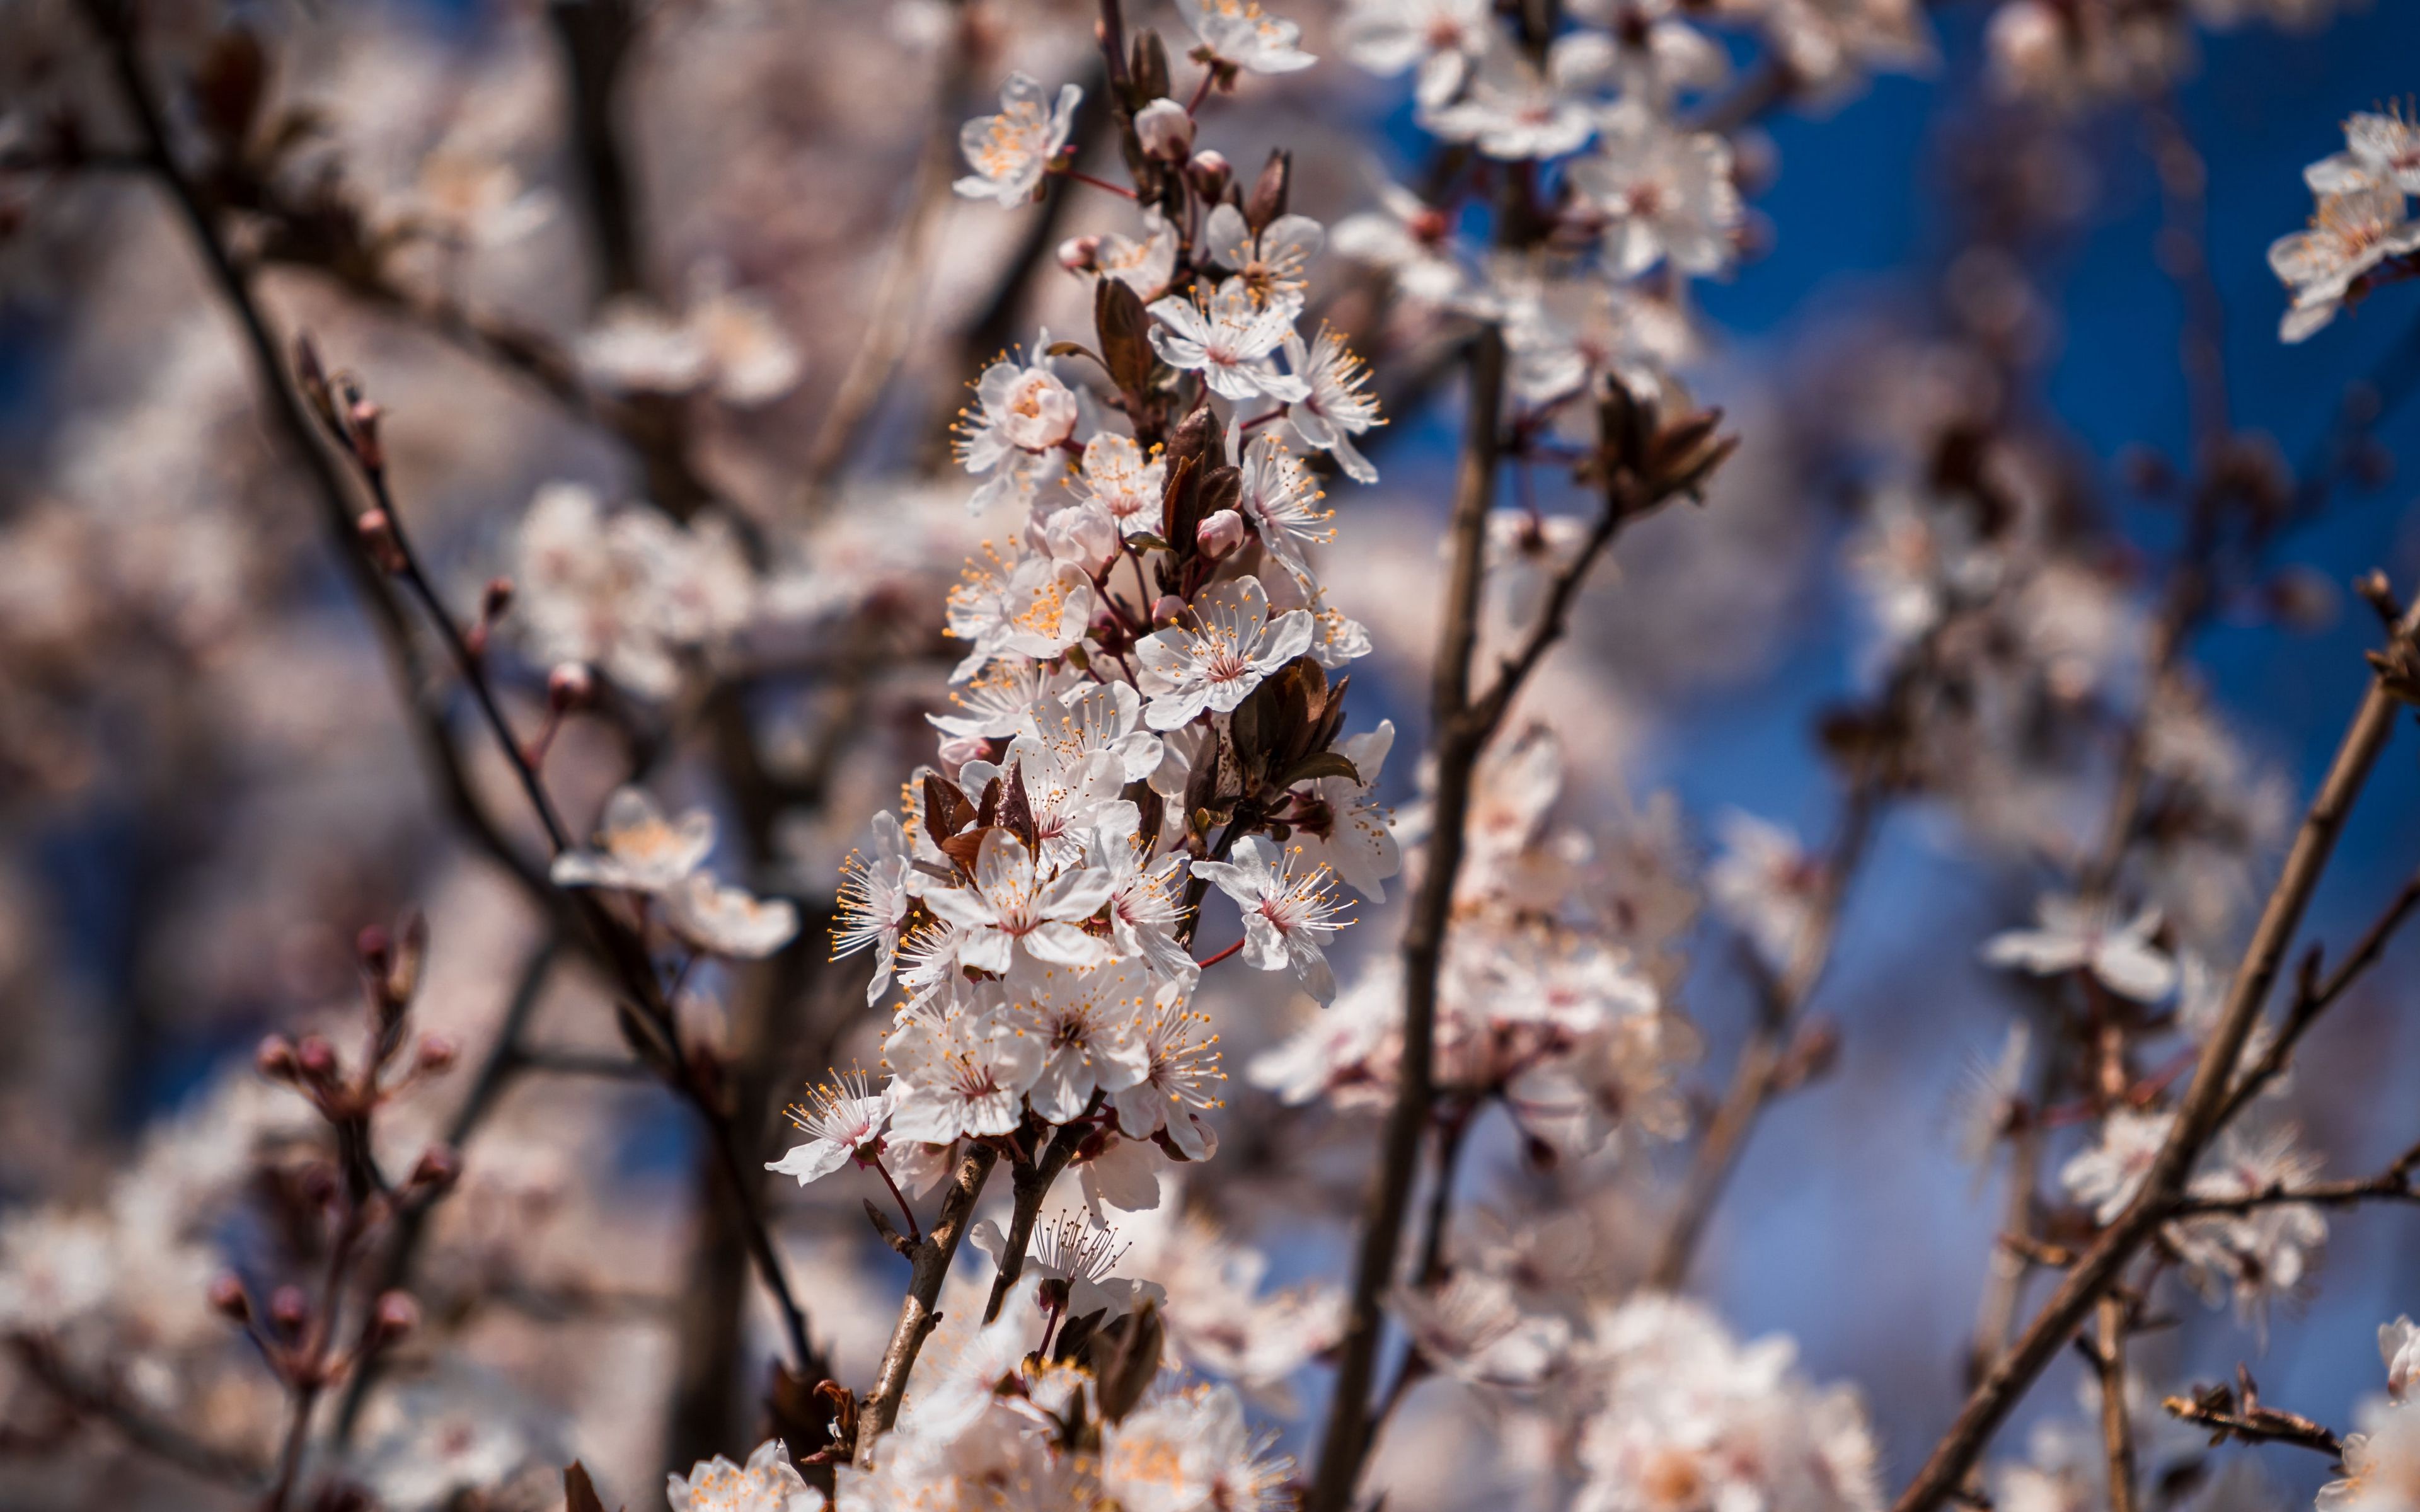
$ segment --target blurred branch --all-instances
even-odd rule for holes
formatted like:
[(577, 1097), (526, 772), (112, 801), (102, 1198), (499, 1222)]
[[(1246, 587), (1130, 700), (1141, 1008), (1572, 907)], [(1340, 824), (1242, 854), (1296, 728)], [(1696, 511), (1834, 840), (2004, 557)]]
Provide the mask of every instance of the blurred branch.
[(2346, 958), (2323, 980), (2317, 973), (2321, 960), (2316, 946), (2304, 959), (2293, 1001), (2279, 1030), (2254, 1066), (2236, 1083), (2218, 1119), (2223, 1128), (2284, 1072), (2302, 1036), (2381, 956), (2387, 944), (2420, 904), (2420, 873), (2404, 884), (2364, 933)]
[(2344, 1443), (2335, 1433), (2308, 1417), (2262, 1405), (2247, 1369), (2239, 1364), (2236, 1386), (2217, 1385), (2196, 1391), (2192, 1397), (2168, 1396), (2161, 1405), (2180, 1421), (2213, 1429), (2212, 1443), (2231, 1438), (2249, 1443), (2281, 1443), (2313, 1450), (2341, 1459)]
[(269, 1486), (268, 1469), (244, 1455), (206, 1443), (150, 1416), (106, 1384), (85, 1379), (43, 1340), (21, 1334), (8, 1340), (24, 1369), (76, 1415), (106, 1423), (135, 1449), (202, 1478), (229, 1486), (253, 1497), (262, 1494)]
[(2098, 1342), (2089, 1351), (2100, 1387), (2100, 1414), (2106, 1468), (2106, 1494), (2109, 1512), (2134, 1512), (2137, 1505), (2135, 1459), (2127, 1397), (2124, 1345), (2128, 1309), (2125, 1299), (2114, 1290), (2102, 1296), (2098, 1304)]
[(2420, 1202), (2420, 1186), (2414, 1185), (2414, 1172), (2420, 1170), (2420, 1145), (2414, 1145), (2376, 1177), (2288, 1186), (2279, 1181), (2256, 1192), (2229, 1197), (2181, 1197), (2171, 1204), (2165, 1216), (2176, 1218), (2206, 1216), (2241, 1216), (2261, 1208), (2285, 1205), (2348, 1207), (2369, 1201)]
[[(1931, 1512), (1958, 1487), (2015, 1404), (2062, 1348), (2122, 1268), (2168, 1217), (2195, 1161), (2217, 1131), (2246, 1040), (2275, 979), (2352, 806), (2391, 733), (2403, 703), (2376, 671), (2329, 771), (2310, 805), (2164, 1143), (2136, 1196), (2079, 1259), (2013, 1348), (1987, 1374), (1895, 1504), (1895, 1512)], [(2420, 614), (2408, 613), (2397, 629), (2397, 642), (2408, 647)]]

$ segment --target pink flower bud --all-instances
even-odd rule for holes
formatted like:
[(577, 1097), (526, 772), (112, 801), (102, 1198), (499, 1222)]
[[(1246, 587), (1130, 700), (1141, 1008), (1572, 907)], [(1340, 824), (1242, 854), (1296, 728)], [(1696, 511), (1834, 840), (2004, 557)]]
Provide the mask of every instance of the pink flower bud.
[(1233, 509), (1223, 509), (1202, 520), (1197, 529), (1197, 546), (1203, 555), (1214, 561), (1226, 557), (1242, 545), (1246, 534), (1246, 525), (1239, 513)]
[(337, 1058), (333, 1046), (324, 1039), (317, 1035), (306, 1035), (296, 1047), (296, 1059), (302, 1072), (316, 1081), (333, 1078), (337, 1069)]
[(400, 1290), (389, 1290), (380, 1294), (377, 1300), (373, 1317), (373, 1335), (376, 1342), (382, 1344), (400, 1339), (416, 1330), (421, 1320), (421, 1311), (416, 1300), (408, 1293)]
[(1155, 627), (1164, 628), (1176, 624), (1186, 614), (1187, 607), (1184, 598), (1174, 594), (1164, 594), (1153, 604), (1151, 621)]
[(1092, 270), (1095, 265), (1101, 239), (1098, 235), (1070, 238), (1063, 241), (1057, 251), (1057, 259), (1062, 267), (1071, 271), (1084, 271)]
[(240, 1277), (230, 1273), (219, 1274), (209, 1285), (207, 1294), (209, 1307), (237, 1323), (248, 1322), (252, 1310), (249, 1296)]
[(270, 1319), (281, 1330), (290, 1332), (299, 1330), (311, 1313), (305, 1293), (300, 1287), (289, 1284), (278, 1288), (272, 1295), (269, 1310)]
[(596, 688), (594, 676), (585, 663), (566, 661), (554, 666), (548, 675), (548, 696), (551, 709), (557, 713), (569, 713), (588, 706), (594, 700)]
[(1172, 162), (1184, 160), (1190, 151), (1195, 134), (1195, 121), (1177, 101), (1164, 97), (1146, 104), (1134, 117), (1135, 128), (1145, 152), (1154, 157)]
[(424, 1149), (407, 1179), (406, 1188), (414, 1191), (433, 1190), (441, 1191), (451, 1187), (460, 1177), (460, 1157), (449, 1147), (442, 1144), (431, 1144)]
[(263, 1039), (256, 1053), (256, 1066), (261, 1074), (272, 1080), (290, 1080), (297, 1074), (299, 1068), (295, 1045), (282, 1034), (271, 1034)]
[(1193, 155), (1187, 165), (1187, 175), (1193, 188), (1204, 200), (1214, 202), (1221, 199), (1232, 177), (1232, 167), (1222, 154), (1211, 149), (1205, 149)]
[(460, 1056), (459, 1042), (448, 1035), (433, 1033), (422, 1037), (417, 1048), (416, 1067), (420, 1072), (431, 1074), (440, 1074), (451, 1069)]

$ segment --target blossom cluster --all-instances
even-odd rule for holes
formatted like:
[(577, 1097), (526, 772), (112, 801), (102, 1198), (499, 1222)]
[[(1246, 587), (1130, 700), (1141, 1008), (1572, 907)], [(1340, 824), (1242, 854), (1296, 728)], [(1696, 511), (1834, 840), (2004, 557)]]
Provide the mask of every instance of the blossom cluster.
[[(1434, 1078), (1444, 1095), (1473, 1106), (1499, 1101), (1534, 1149), (1570, 1160), (1600, 1150), (1621, 1132), (1670, 1139), (1687, 1123), (1671, 1074), (1696, 1054), (1695, 1033), (1667, 1000), (1684, 965), (1678, 949), (1698, 912), (1671, 806), (1661, 803), (1606, 839), (1555, 820), (1565, 775), (1561, 743), (1550, 728), (1535, 724), (1489, 752), (1478, 772), (1468, 825), (1469, 854), (1457, 882), (1453, 920), (1439, 982)], [(1343, 1109), (1391, 1102), (1401, 1070), (1404, 994), (1400, 964), (1376, 964), (1326, 1011), (1252, 1061), (1250, 1078), (1291, 1104), (1324, 1099)]]
[(2279, 238), (2269, 250), (2269, 265), (2291, 292), (2291, 303), (2280, 325), (2280, 337), (2288, 343), (2305, 340), (2374, 286), (2413, 274), (2412, 254), (2420, 251), (2420, 224), (2408, 218), (2408, 196), (2420, 191), (2420, 128), (2397, 111), (2356, 114), (2345, 121), (2346, 148), (2308, 165), (2304, 177), (2317, 202), (2308, 229)]

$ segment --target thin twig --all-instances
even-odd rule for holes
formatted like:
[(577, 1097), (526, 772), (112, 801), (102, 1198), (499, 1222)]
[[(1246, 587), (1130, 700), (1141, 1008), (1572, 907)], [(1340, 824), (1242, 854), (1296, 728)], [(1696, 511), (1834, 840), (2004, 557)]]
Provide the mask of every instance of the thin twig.
[[(2306, 813), (2163, 1147), (2134, 1198), (2073, 1267), (2010, 1351), (1986, 1375), (1897, 1503), (1893, 1512), (1931, 1512), (1958, 1487), (2009, 1412), (2068, 1340), (2121, 1269), (2164, 1221), (2196, 1158), (2216, 1132), (2247, 1037), (2274, 982), (2354, 801), (2393, 730), (2400, 704), (2375, 675)], [(2420, 617), (2408, 612), (2397, 634), (2411, 636)]]
[[(1495, 722), (1475, 718), (1469, 694), (1484, 563), (1485, 529), (1496, 471), (1505, 350), (1502, 334), (1492, 326), (1480, 332), (1471, 347), (1467, 425), (1450, 533), (1452, 555), (1434, 679), (1432, 719), (1437, 744), (1435, 820), (1429, 856), (1404, 939), (1405, 986), (1401, 1083), (1386, 1128), (1378, 1175), (1366, 1209), (1331, 1408), (1307, 1512), (1341, 1512), (1350, 1502), (1366, 1450), (1369, 1400), (1383, 1319), (1382, 1297), (1391, 1282), (1420, 1145), (1430, 1120), (1438, 970), (1466, 840), (1464, 828), (1477, 759)], [(1508, 688), (1515, 675), (1509, 665), (1497, 686)], [(1550, 606), (1549, 624), (1560, 620)]]
[(909, 1377), (923, 1344), (941, 1318), (934, 1307), (981, 1193), (998, 1159), (998, 1151), (988, 1143), (976, 1143), (962, 1155), (940, 1211), (922, 1242), (912, 1245), (910, 1284), (861, 1418), (855, 1455), (859, 1468), (870, 1467), (876, 1439), (894, 1425)]
[(2128, 1309), (2125, 1300), (2114, 1291), (2102, 1295), (2098, 1304), (2098, 1341), (2091, 1352), (2100, 1385), (2102, 1443), (2107, 1473), (2107, 1500), (2109, 1512), (2133, 1512), (2137, 1504), (2135, 1461), (2126, 1393), (2124, 1343)]
[(2232, 1119), (2287, 1069), (2300, 1039), (2325, 1011), (2340, 998), (2360, 977), (2379, 960), (2389, 942), (2420, 904), (2420, 873), (2415, 873), (2393, 897), (2342, 961), (2324, 980), (2313, 980), (2314, 974), (2305, 973), (2279, 1032), (2251, 1069), (2237, 1083), (2219, 1118), (2221, 1127)]
[(1037, 1159), (1030, 1165), (1020, 1162), (1013, 1168), (1013, 1211), (996, 1277), (986, 1304), (983, 1320), (987, 1324), (998, 1319), (1006, 1299), (1021, 1274), (1034, 1226), (1053, 1183), (1067, 1166), (1092, 1128), (1088, 1123), (1075, 1121), (1059, 1127)]

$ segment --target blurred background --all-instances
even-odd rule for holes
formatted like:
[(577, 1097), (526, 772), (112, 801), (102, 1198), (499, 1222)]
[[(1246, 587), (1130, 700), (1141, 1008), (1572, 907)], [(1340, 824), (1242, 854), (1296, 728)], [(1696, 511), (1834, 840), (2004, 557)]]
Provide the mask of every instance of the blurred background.
[[(536, 854), (503, 766), (451, 694), (434, 645), (365, 613), (237, 319), (143, 150), (101, 28), (61, 0), (10, 0), (0, 11), (0, 1319), (87, 1319), (96, 1359), (151, 1361), (126, 1387), (214, 1443), (249, 1442), (273, 1406), (201, 1299), (211, 1274), (266, 1252), (243, 1150), (302, 1125), (249, 1071), (263, 1033), (352, 1021), (357, 931), (422, 910), (432, 943), (416, 1017), (464, 1052), (384, 1121), (398, 1164), (448, 1131), (517, 997), (536, 1051), (500, 1083), (413, 1277), (430, 1325), (358, 1409), (360, 1472), (392, 1505), (427, 1505), (578, 1452), (637, 1506), (663, 1465), (744, 1448), (773, 1328), (719, 1221), (693, 1122), (672, 1096), (629, 1074), (600, 981), (547, 950), (547, 916), (491, 843)], [(775, 1109), (826, 1066), (879, 1055), (855, 971), (822, 962), (839, 862), (930, 746), (953, 650), (939, 635), (942, 594), (982, 536), (944, 443), (963, 387), (996, 350), (1085, 325), (1090, 295), (1053, 255), (1106, 202), (1067, 193), (1014, 212), (951, 198), (956, 131), (1016, 68), (1050, 84), (1090, 80), (1092, 7), (1039, 3), (287, 4), (145, 4), (135, 51), (185, 161), (220, 199), (277, 332), (303, 332), (381, 405), (396, 494), (442, 589), (467, 618), (489, 579), (531, 572), (530, 501), (548, 486), (735, 517), (750, 589), (668, 640), (678, 675), (568, 721), (549, 760), (558, 801), (583, 821), (634, 766), (672, 803), (712, 807), (725, 872), (803, 904), (807, 942), (762, 969), (699, 973), (686, 1026), (741, 1069), (741, 1126), (783, 1148)], [(2184, 651), (2270, 821), (2202, 880), (2259, 894), (2363, 688), (2376, 622), (2347, 586), (2374, 566), (2412, 593), (2420, 303), (2388, 287), (2301, 345), (2282, 345), (2268, 246), (2310, 215), (2302, 167), (2339, 147), (2342, 118), (2420, 88), (2420, 9), (2399, 0), (2171, 28), (2152, 81), (2050, 101), (2009, 99), (1987, 39), (1994, 5), (1941, 0), (1921, 59), (1745, 101), (1732, 133), (1752, 222), (1737, 272), (1695, 287), (1688, 384), (1744, 440), (1710, 496), (1625, 535), (1533, 705), (1561, 733), (1569, 803), (1605, 824), (1668, 792), (1699, 856), (1734, 808), (1821, 838), (1841, 802), (1819, 729), (1875, 687), (1879, 635), (1860, 557), (1883, 456), (1969, 403), (2052, 479), (2086, 591), (2039, 612), (2089, 667), (2090, 702), (2141, 699), (2141, 640), (2204, 467), (2250, 469), (2291, 502), (2229, 546), (2220, 592)], [(2022, 987), (1976, 961), (2055, 875), (1979, 778), (1886, 808), (1811, 1011), (1840, 1036), (1830, 1070), (1773, 1106), (1716, 1212), (1692, 1281), (1744, 1335), (1791, 1334), (1809, 1374), (1862, 1390), (1895, 1488), (1951, 1418), (2004, 1196), (1959, 1149), (1957, 1089), (2027, 1010)], [(1437, 375), (1438, 323), (1331, 254), (1313, 296), (1372, 359), (1390, 407), (1373, 488), (1340, 488), (1330, 592), (1378, 645), (1354, 677), (1357, 727), (1388, 715), (1403, 729), (1386, 791), (1410, 804), (1461, 394)], [(2309, 1294), (2247, 1321), (2191, 1300), (2138, 1352), (2155, 1393), (2252, 1366), (2268, 1398), (2342, 1427), (2380, 1383), (2376, 1325), (2420, 1307), (2419, 1216), (2392, 1204), (2336, 1214)], [(1333, 224), (1426, 161), (1407, 84), (1343, 65), (1328, 6), (1300, 0), (1312, 71), (1249, 81), (1202, 131), (1236, 164), (1293, 147), (1293, 208)], [(1344, 1274), (1371, 1125), (1280, 1107), (1237, 1075), (1222, 1153), (1187, 1196), (1267, 1264), (1266, 1289)], [(2311, 1037), (2285, 1107), (2335, 1174), (2374, 1171), (2412, 1141), (2413, 948), (2402, 944)], [(6, 1401), (0, 1500), (34, 1506), (222, 1504), (17, 1380)], [(768, 1190), (816, 1327), (855, 1381), (880, 1350), (904, 1269), (864, 1227), (855, 1192)], [(2420, 860), (2420, 746), (2398, 731), (2313, 908), (2311, 938), (2348, 941)], [(1483, 1422), (1441, 1385), (1411, 1401), (1379, 1472), (1400, 1507), (1467, 1504), (1489, 1484)], [(1709, 914), (1683, 999), (1707, 1045), (1692, 1082), (1711, 1101), (1753, 1017), (1749, 986)], [(1260, 978), (1209, 990), (1232, 1068), (1295, 1021)], [(536, 729), (552, 659), (506, 616), (497, 631), (514, 713)], [(1268, 1423), (1297, 1454), (1315, 1440), (1322, 1372), (1266, 1385)], [(2087, 1423), (2061, 1365), (1999, 1441), (2013, 1455), (2040, 1424)], [(1465, 1168), (1473, 1196), (1525, 1181), (1512, 1132), (1487, 1128)], [(1686, 1155), (1639, 1147), (1614, 1196), (1653, 1212)], [(2104, 768), (2022, 805), (2088, 829)], [(2257, 1458), (2286, 1495), (2308, 1498), (2325, 1464), (2273, 1449)], [(1714, 19), (1743, 81), (1759, 79), (1763, 35)], [(31, 1221), (99, 1205), (115, 1227), (65, 1234)], [(1342, 953), (1387, 948), (1389, 915), (1369, 908)], [(175, 1242), (129, 1215), (171, 1207)], [(1549, 514), (1581, 496), (1542, 477)]]

